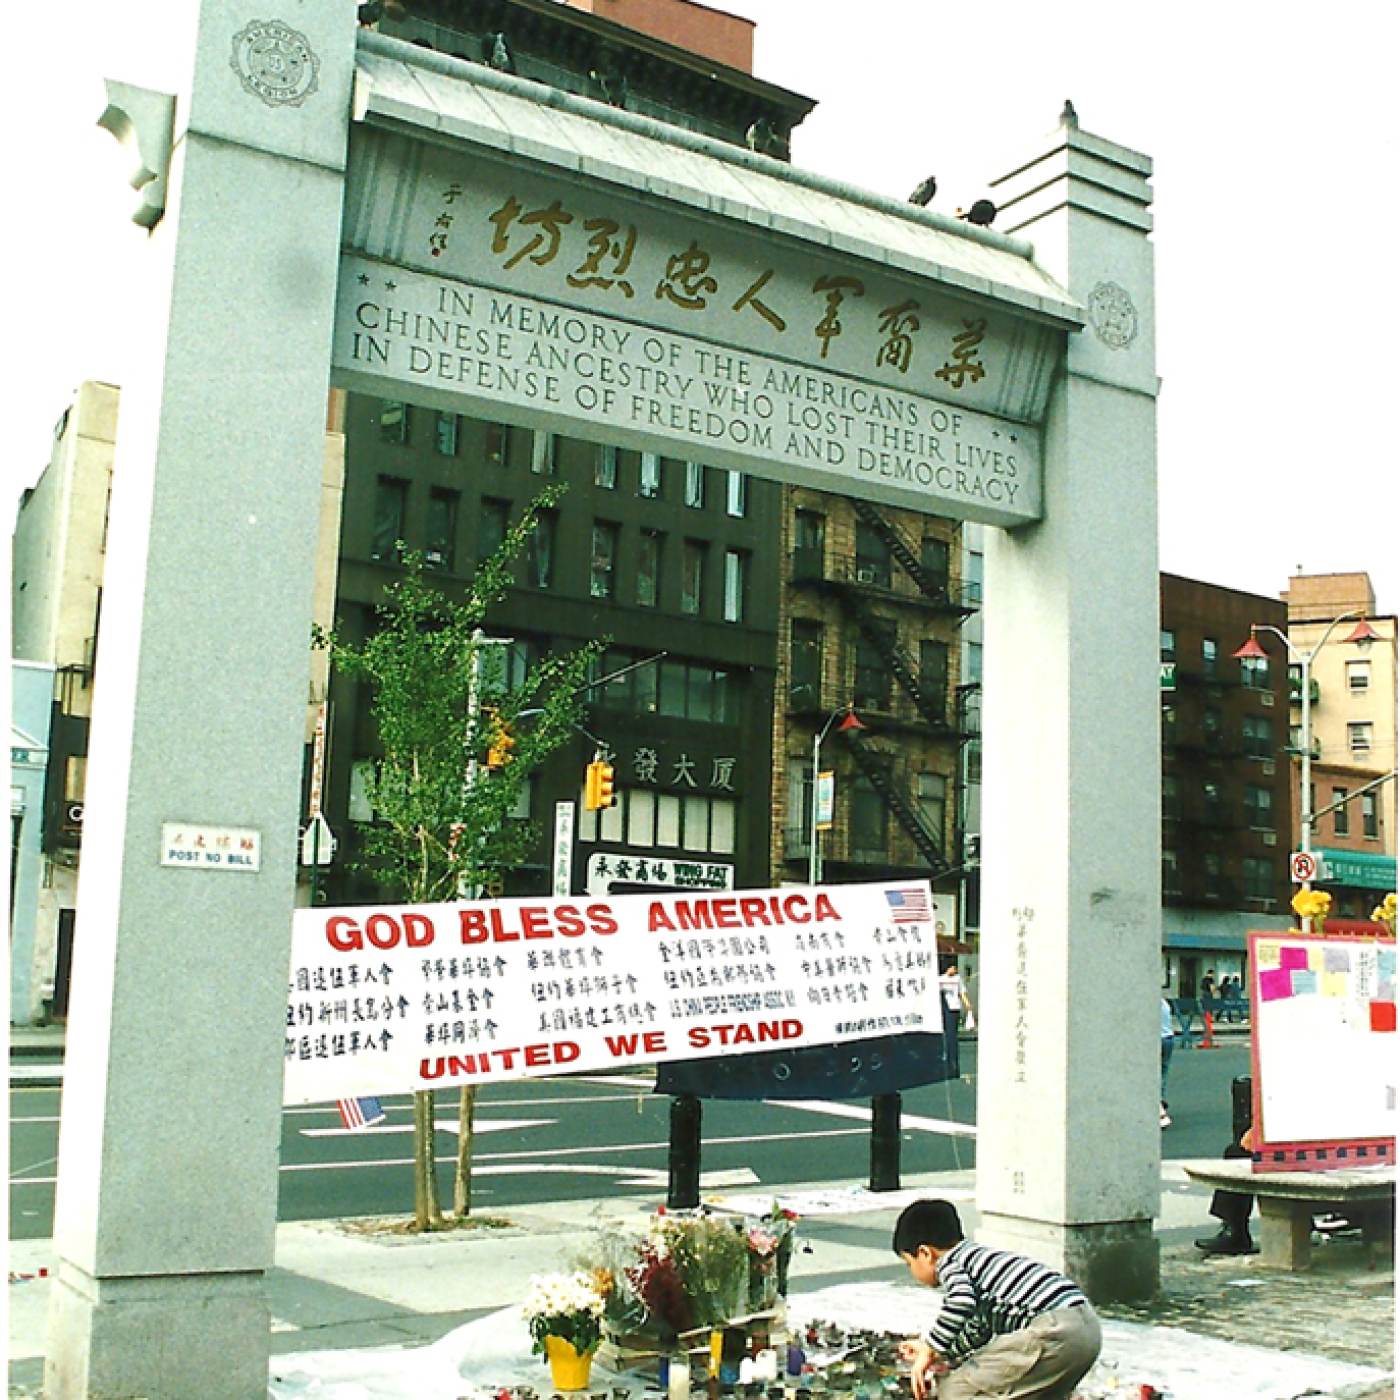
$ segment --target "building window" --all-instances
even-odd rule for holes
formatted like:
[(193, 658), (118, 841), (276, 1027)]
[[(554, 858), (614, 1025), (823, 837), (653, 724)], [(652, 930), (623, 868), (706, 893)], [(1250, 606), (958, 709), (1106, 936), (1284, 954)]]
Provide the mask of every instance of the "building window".
[(578, 834), (580, 842), (610, 841), (643, 850), (658, 848), (678, 849), (709, 855), (732, 855), (736, 846), (736, 804), (734, 799), (693, 794), (677, 795), (630, 787), (619, 791), (616, 805), (601, 812), (581, 811)]
[(920, 653), (919, 692), (924, 705), (937, 710), (941, 718), (946, 708), (949, 679), (949, 645), (945, 641), (924, 639), (920, 643)]
[(383, 442), (404, 445), (410, 442), (410, 409), (408, 404), (401, 401), (382, 400), (379, 421), (380, 437)]
[(1347, 725), (1349, 751), (1354, 754), (1369, 753), (1372, 747), (1372, 739), (1373, 727), (1370, 722), (1354, 722)]
[(872, 857), (883, 858), (887, 855), (888, 837), (888, 810), (882, 797), (868, 779), (862, 775), (854, 780), (850, 788), (850, 842), (853, 851)]
[(741, 471), (729, 470), (727, 474), (726, 493), (726, 513), (732, 517), (741, 518), (746, 515), (747, 499), (747, 476)]
[(1224, 719), (1222, 710), (1214, 706), (1206, 706), (1202, 713), (1202, 727), (1205, 740), (1208, 746), (1218, 748), (1222, 745), (1224, 733)]
[(947, 594), (950, 578), (950, 548), (948, 540), (932, 535), (924, 535), (921, 540), (920, 561), (924, 570), (931, 578), (932, 584), (940, 594)]
[(508, 465), (510, 440), (510, 426), (500, 423), (487, 423), (485, 430), (485, 439), (484, 452), (488, 462), (502, 466)]
[(1182, 889), (1177, 852), (1172, 849), (1164, 849), (1162, 853), (1162, 883), (1164, 895), (1180, 896)]
[(1242, 862), (1243, 892), (1247, 900), (1271, 902), (1274, 895), (1274, 863), (1269, 860), (1257, 857), (1244, 857)]
[(640, 535), (638, 560), (636, 601), (640, 607), (657, 607), (659, 602), (662, 547), (663, 536), (659, 531), (643, 530)]
[(1361, 794), (1362, 812), (1362, 833), (1364, 837), (1371, 839), (1378, 839), (1380, 835), (1379, 824), (1379, 805), (1378, 796), (1374, 791)]
[(645, 498), (658, 499), (661, 494), (661, 460), (658, 454), (651, 452), (642, 452), (640, 457), (639, 480), (639, 495)]
[(1204, 895), (1210, 899), (1220, 899), (1223, 894), (1223, 868), (1221, 856), (1216, 852), (1203, 852), (1201, 860), (1202, 882)]
[(454, 566), (458, 510), (460, 497), (458, 492), (436, 488), (430, 492), (426, 527), (426, 545), (424, 560), (427, 567), (451, 571)]
[(555, 513), (547, 511), (539, 514), (527, 545), (527, 565), (529, 586), (546, 589), (552, 586), (557, 528), (557, 518)]
[(681, 612), (691, 615), (700, 615), (703, 607), (703, 588), (707, 546), (702, 542), (686, 540), (682, 557)]
[(921, 771), (916, 777), (916, 791), (919, 815), (941, 850), (945, 843), (945, 827), (947, 804), (947, 778), (941, 774)]
[(615, 489), (617, 484), (618, 450), (617, 446), (604, 444), (598, 446), (594, 469), (594, 486), (606, 489)]
[(1176, 654), (1176, 635), (1174, 631), (1169, 629), (1162, 629), (1160, 633), (1159, 652), (1160, 660), (1165, 662), (1175, 660)]
[(478, 560), (483, 561), (493, 556), (500, 547), (507, 534), (510, 505), (508, 501), (483, 497), (478, 520), (477, 545)]
[(723, 621), (737, 623), (743, 621), (746, 577), (746, 559), (742, 552), (735, 550), (725, 550), (724, 566)]
[(1333, 811), (1333, 819), (1334, 833), (1339, 836), (1349, 836), (1349, 812), (1346, 802), (1348, 789), (1344, 787), (1332, 787), (1332, 800), (1336, 805)]
[(1162, 741), (1164, 745), (1172, 745), (1176, 743), (1177, 729), (1177, 711), (1174, 704), (1163, 704), (1162, 709)]
[(1177, 819), (1181, 816), (1180, 779), (1174, 774), (1164, 773), (1161, 779), (1162, 814), (1164, 819)]
[(966, 642), (964, 653), (966, 671), (964, 679), (966, 685), (980, 685), (983, 678), (983, 668), (982, 664), (983, 652), (982, 644), (978, 642)]
[(684, 505), (691, 508), (703, 509), (704, 503), (705, 469), (702, 463), (686, 462), (685, 468)]
[(1223, 802), (1220, 784), (1212, 780), (1204, 780), (1201, 785), (1203, 811), (1207, 819), (1218, 821), (1223, 812)]
[(1208, 677), (1214, 677), (1217, 671), (1218, 651), (1217, 642), (1211, 638), (1202, 638), (1201, 649), (1202, 672)]
[(794, 546), (792, 573), (794, 580), (817, 579), (824, 577), (824, 546), (825, 516), (817, 512), (799, 509), (795, 514), (794, 529)]
[(889, 548), (882, 535), (863, 522), (858, 522), (856, 532), (856, 553), (855, 564), (857, 581), (882, 587), (889, 588), (891, 580), (891, 569)]
[(1252, 829), (1265, 830), (1273, 830), (1272, 799), (1272, 791), (1265, 787), (1254, 785), (1246, 785), (1244, 795), (1246, 816), (1249, 825)]
[(872, 620), (867, 628), (862, 628), (856, 639), (853, 701), (857, 708), (866, 707), (883, 711), (888, 710), (890, 698), (890, 672), (884, 649), (872, 634), (879, 633), (886, 647), (894, 640), (895, 626), (892, 622)]
[(408, 481), (396, 477), (380, 476), (377, 481), (370, 553), (372, 559), (384, 561), (397, 560), (401, 557), (408, 489)]
[(1242, 718), (1242, 736), (1245, 755), (1252, 758), (1267, 759), (1271, 757), (1273, 751), (1271, 722), (1263, 716), (1247, 715)]
[(597, 599), (611, 599), (614, 595), (615, 571), (618, 535), (618, 527), (614, 524), (603, 522), (595, 522), (592, 528), (592, 541), (590, 563), (590, 597)]
[(541, 430), (535, 430), (533, 434), (531, 461), (530, 467), (533, 473), (541, 475), (553, 475), (555, 471), (555, 434)]
[(979, 551), (967, 550), (964, 555), (963, 564), (966, 601), (971, 604), (980, 604), (983, 596), (984, 578), (984, 555)]
[(372, 760), (358, 760), (351, 764), (347, 809), (347, 815), (350, 821), (358, 823), (371, 823), (376, 815), (370, 799), (375, 765)]
[(1241, 682), (1246, 687), (1258, 690), (1270, 690), (1269, 662), (1267, 657), (1242, 657), (1240, 661)]
[(1370, 686), (1370, 662), (1365, 660), (1346, 662), (1346, 677), (1348, 690), (1352, 692), (1363, 692), (1368, 690)]
[(821, 703), (823, 648), (823, 628), (821, 623), (802, 619), (793, 619), (791, 626), (790, 645), (789, 690), (791, 703), (798, 708), (819, 707)]
[(457, 414), (438, 411), (436, 415), (434, 437), (436, 450), (441, 456), (455, 456), (457, 452), (459, 431), (459, 418)]

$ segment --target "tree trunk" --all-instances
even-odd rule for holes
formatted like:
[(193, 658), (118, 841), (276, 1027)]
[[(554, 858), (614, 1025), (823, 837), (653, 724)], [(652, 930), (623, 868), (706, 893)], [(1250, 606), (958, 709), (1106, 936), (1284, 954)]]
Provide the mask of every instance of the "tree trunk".
[(477, 1087), (471, 1084), (463, 1084), (460, 1089), (459, 1136), (454, 1187), (454, 1209), (458, 1217), (466, 1217), (471, 1212), (471, 1175), (474, 1141), (474, 1111)]
[(414, 1137), (414, 1205), (416, 1227), (421, 1231), (441, 1229), (443, 1222), (435, 1169), (434, 1118), (434, 1097), (432, 1091), (415, 1091), (413, 1095)]

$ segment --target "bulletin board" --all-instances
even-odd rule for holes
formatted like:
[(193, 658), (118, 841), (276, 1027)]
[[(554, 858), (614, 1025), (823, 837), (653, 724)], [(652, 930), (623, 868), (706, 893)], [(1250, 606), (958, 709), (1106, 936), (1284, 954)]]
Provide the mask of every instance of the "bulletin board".
[(1396, 946), (1394, 937), (1263, 932), (1248, 934), (1252, 1020), (1254, 1163), (1256, 1170), (1314, 1170), (1394, 1163), (1397, 1117)]

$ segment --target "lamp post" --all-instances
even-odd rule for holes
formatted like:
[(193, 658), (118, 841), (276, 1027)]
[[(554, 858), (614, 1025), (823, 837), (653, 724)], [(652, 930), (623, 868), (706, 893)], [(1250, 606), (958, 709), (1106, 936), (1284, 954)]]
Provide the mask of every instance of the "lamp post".
[(843, 716), (837, 728), (839, 732), (851, 733), (864, 730), (866, 726), (856, 717), (852, 704), (834, 709), (814, 738), (812, 795), (810, 813), (809, 883), (814, 886), (820, 883), (821, 872), (820, 837), (818, 826), (820, 758), (821, 745), (838, 716)]
[[(1370, 627), (1362, 610), (1351, 610), (1332, 619), (1316, 645), (1306, 649), (1295, 646), (1285, 632), (1269, 624), (1251, 624), (1249, 640), (1232, 655), (1239, 659), (1269, 659), (1256, 638), (1260, 632), (1271, 633), (1282, 642), (1291, 661), (1300, 668), (1300, 851), (1310, 856), (1312, 852), (1313, 823), (1311, 771), (1312, 753), (1310, 680), (1312, 663), (1337, 626), (1346, 620), (1359, 619), (1356, 626), (1345, 642), (1364, 646), (1376, 640), (1378, 634)], [(1311, 881), (1303, 881), (1304, 888), (1310, 887)]]

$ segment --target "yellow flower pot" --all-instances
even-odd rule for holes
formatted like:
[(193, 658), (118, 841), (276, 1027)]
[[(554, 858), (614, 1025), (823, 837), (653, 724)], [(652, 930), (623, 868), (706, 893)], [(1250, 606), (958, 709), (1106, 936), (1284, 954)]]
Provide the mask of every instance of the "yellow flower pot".
[(581, 1355), (567, 1339), (548, 1335), (544, 1340), (554, 1388), (561, 1392), (584, 1390), (588, 1387), (594, 1351), (590, 1349)]

